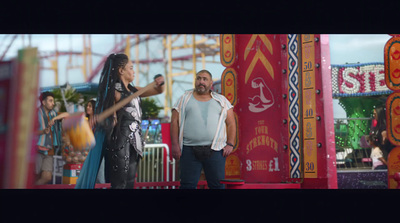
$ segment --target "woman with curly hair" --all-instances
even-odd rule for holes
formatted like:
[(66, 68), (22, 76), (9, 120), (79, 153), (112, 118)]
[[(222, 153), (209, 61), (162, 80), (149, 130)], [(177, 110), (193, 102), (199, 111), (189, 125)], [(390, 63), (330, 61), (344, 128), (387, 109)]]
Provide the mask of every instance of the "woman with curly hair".
[(97, 175), (102, 157), (105, 157), (105, 176), (111, 183), (111, 188), (116, 189), (133, 189), (137, 167), (142, 156), (144, 146), (144, 142), (141, 135), (141, 118), (142, 114), (140, 97), (147, 97), (159, 94), (164, 91), (164, 77), (161, 75), (155, 75), (154, 82), (150, 83), (153, 87), (146, 91), (139, 97), (134, 98), (127, 104), (112, 115), (101, 122), (97, 123), (97, 115), (141, 89), (141, 87), (135, 87), (130, 84), (134, 79), (134, 75), (133, 64), (125, 54), (110, 54), (106, 61), (100, 77), (98, 94), (95, 107), (95, 116), (90, 121), (91, 126), (96, 125), (95, 135), (96, 145), (90, 152), (83, 166), (75, 188), (94, 188)]

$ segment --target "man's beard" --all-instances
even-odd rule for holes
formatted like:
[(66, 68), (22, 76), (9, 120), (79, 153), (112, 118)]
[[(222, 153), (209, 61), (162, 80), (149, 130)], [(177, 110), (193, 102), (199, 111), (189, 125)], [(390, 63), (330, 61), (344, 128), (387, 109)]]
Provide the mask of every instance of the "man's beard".
[[(196, 87), (196, 92), (200, 94), (205, 94), (209, 92), (209, 89), (204, 85), (198, 85), (200, 86)], [(203, 88), (199, 87), (201, 86), (205, 87)]]
[(45, 108), (49, 111), (53, 110), (54, 106), (45, 106)]

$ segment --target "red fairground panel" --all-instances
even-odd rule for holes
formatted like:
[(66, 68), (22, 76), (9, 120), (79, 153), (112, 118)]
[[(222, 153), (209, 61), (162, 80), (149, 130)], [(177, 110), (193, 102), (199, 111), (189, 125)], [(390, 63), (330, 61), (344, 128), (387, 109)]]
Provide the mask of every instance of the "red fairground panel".
[(397, 92), (390, 94), (386, 102), (387, 129), (387, 136), (390, 142), (395, 145), (399, 146), (400, 144), (400, 92)]
[(220, 50), (221, 54), (220, 58), (221, 60), (221, 64), (226, 67), (232, 66), (235, 62), (235, 54), (236, 56), (235, 47), (235, 39), (233, 34), (221, 34), (220, 37), (222, 43), (220, 46)]
[[(333, 126), (333, 120), (330, 72), (329, 39), (325, 36), (321, 45), (320, 41), (321, 35), (234, 35), (234, 45), (232, 49), (236, 61), (228, 65), (221, 77), (221, 85), (226, 88), (223, 93), (235, 105), (234, 110), (238, 128), (237, 141), (237, 147), (227, 159), (226, 164), (226, 173), (227, 185), (238, 180), (244, 184), (240, 188), (245, 189), (250, 187), (259, 188), (269, 188), (273, 185), (279, 188), (291, 188), (279, 184), (301, 184), (301, 188), (337, 188), (335, 157), (334, 136), (331, 130)], [(221, 51), (225, 45), (221, 36)], [(232, 86), (233, 82), (237, 88), (230, 89), (228, 85)]]
[(321, 178), (321, 184), (320, 188), (338, 189), (337, 180), (336, 155), (335, 136), (334, 130), (333, 102), (332, 93), (331, 64), (330, 56), (329, 35), (322, 34), (320, 35), (315, 35), (316, 48), (315, 52), (316, 61), (319, 65), (316, 74), (316, 86), (322, 91), (317, 96), (316, 107), (317, 105), (317, 130), (320, 134), (317, 139), (321, 146), (317, 148), (322, 151), (320, 151), (319, 173)]
[(400, 37), (398, 36), (394, 36), (385, 44), (384, 53), (385, 72), (385, 76), (386, 84), (388, 88), (395, 91), (400, 90)]
[(37, 48), (29, 48), (18, 51), (17, 69), (11, 79), (10, 101), (14, 102), (9, 105), (9, 109), (10, 113), (6, 152), (5, 157), (5, 170), (3, 178), (3, 188), (26, 188), (32, 186), (34, 162), (34, 157), (32, 157), (32, 150), (34, 150), (34, 136), (37, 112), (25, 112), (28, 111), (35, 111), (37, 101), (39, 73), (39, 61), (37, 57)]
[(238, 156), (241, 162), (241, 178), (247, 183), (274, 183), (282, 181), (281, 167), (282, 161), (280, 153), (282, 152), (281, 136), (282, 122), (282, 112), (281, 107), (282, 101), (282, 78), (280, 62), (280, 52), (281, 46), (279, 40), (278, 35), (235, 35), (237, 59), (234, 68), (237, 73), (237, 98), (239, 103), (235, 106), (234, 110), (238, 117), (239, 139)]
[(399, 184), (398, 183), (395, 179), (394, 177), (396, 173), (400, 172), (400, 147), (395, 147), (390, 153), (388, 156), (388, 188), (391, 189), (398, 189)]
[(223, 73), (221, 77), (221, 87), (222, 91), (221, 93), (226, 96), (226, 97), (231, 103), (234, 107), (237, 103), (237, 91), (236, 93), (237, 85), (237, 76), (236, 71), (232, 68), (226, 68)]

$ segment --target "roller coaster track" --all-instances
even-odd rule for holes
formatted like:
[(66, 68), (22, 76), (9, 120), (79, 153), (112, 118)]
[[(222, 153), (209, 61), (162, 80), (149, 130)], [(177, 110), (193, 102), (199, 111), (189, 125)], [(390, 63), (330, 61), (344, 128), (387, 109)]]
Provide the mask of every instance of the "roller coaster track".
[[(86, 81), (87, 82), (91, 82), (94, 77), (100, 72), (108, 56), (113, 53), (123, 52), (125, 50), (125, 46), (126, 40), (122, 40), (113, 47), (115, 48), (111, 49), (105, 56), (104, 55), (98, 65), (95, 67)], [(139, 44), (141, 42), (147, 41), (156, 38), (166, 36), (164, 35), (151, 35), (153, 36), (148, 36), (144, 38), (138, 40), (133, 43), (131, 43), (131, 47), (132, 46)], [(136, 37), (136, 35), (130, 35), (131, 39), (136, 39), (131, 37)]]
[[(82, 52), (76, 51), (77, 52), (63, 51), (58, 51), (57, 54), (58, 56), (73, 55), (82, 55)], [(50, 52), (47, 54), (44, 52), (40, 52), (41, 55), (38, 57), (41, 59), (47, 59), (51, 57), (55, 57), (56, 55), (56, 53), (54, 52)], [(93, 52), (90, 54), (97, 56), (104, 56), (103, 54), (97, 53), (93, 53)]]
[[(92, 52), (91, 55), (101, 57), (100, 61), (92, 71), (86, 81), (89, 84), (93, 79), (93, 78), (97, 76), (101, 70), (107, 58), (111, 53), (115, 53), (124, 52), (127, 44), (126, 39), (123, 39), (114, 46), (107, 54), (99, 53)], [(48, 59), (57, 56), (82, 55), (82, 51), (61, 51), (55, 52), (51, 51), (45, 52), (47, 51), (39, 51), (39, 59)], [(130, 39), (130, 45), (131, 47), (139, 45), (140, 43), (166, 36), (165, 34), (153, 35), (148, 35), (144, 37), (137, 38), (138, 34), (133, 35), (129, 35)], [(164, 58), (156, 58), (154, 59), (144, 59), (137, 61), (132, 61), (133, 63), (137, 62), (141, 64), (158, 63), (162, 63), (166, 62)], [(12, 35), (11, 39), (0, 57), (1, 62), (19, 35)], [(190, 60), (194, 57), (190, 53), (189, 55), (185, 55), (172, 58), (172, 61), (183, 61)], [(205, 35), (206, 37), (211, 39), (216, 37), (211, 35)], [(201, 53), (199, 53), (194, 56), (197, 57), (201, 57)], [(3, 42), (8, 37), (4, 36)], [(40, 69), (46, 69), (45, 67)]]
[(0, 58), (0, 61), (2, 61), (4, 57), (13, 43), (15, 39), (16, 39), (18, 35), (14, 35), (11, 40), (11, 41), (8, 46), (7, 46), (5, 50)]
[[(109, 51), (109, 53), (102, 57), (101, 61), (99, 63), (91, 73), (89, 77), (86, 82), (91, 82), (95, 76), (99, 73), (103, 66), (109, 54), (113, 53), (122, 52), (123, 52), (126, 46), (125, 42), (127, 41), (123, 40), (122, 41), (115, 45), (115, 47)], [(131, 39), (132, 39), (131, 43), (131, 47), (132, 47), (146, 41), (166, 36), (165, 34), (161, 34), (159, 35), (155, 35), (147, 36), (138, 40), (135, 39), (136, 35), (130, 35)], [(139, 60), (138, 62), (142, 64), (153, 63), (161, 62), (165, 62), (165, 58), (159, 58), (157, 59), (143, 60)], [(182, 61), (189, 60), (193, 58), (193, 54), (188, 54), (190, 55), (176, 57), (172, 58), (172, 61)], [(209, 35), (204, 35), (208, 38), (216, 38), (215, 36)], [(200, 57), (202, 53), (199, 53), (194, 56), (199, 57)], [(131, 61), (135, 64), (136, 61)]]

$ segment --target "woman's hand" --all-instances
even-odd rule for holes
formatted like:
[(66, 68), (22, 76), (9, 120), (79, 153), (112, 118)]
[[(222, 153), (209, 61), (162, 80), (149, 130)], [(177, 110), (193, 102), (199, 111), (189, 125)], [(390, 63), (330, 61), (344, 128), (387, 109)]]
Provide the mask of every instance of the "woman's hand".
[(114, 116), (113, 119), (113, 127), (115, 127), (117, 123), (117, 116)]
[(161, 76), (159, 76), (153, 80), (156, 82), (156, 87), (159, 87), (163, 85), (164, 83), (164, 78), (161, 74)]

